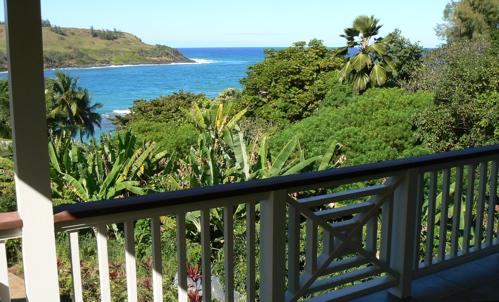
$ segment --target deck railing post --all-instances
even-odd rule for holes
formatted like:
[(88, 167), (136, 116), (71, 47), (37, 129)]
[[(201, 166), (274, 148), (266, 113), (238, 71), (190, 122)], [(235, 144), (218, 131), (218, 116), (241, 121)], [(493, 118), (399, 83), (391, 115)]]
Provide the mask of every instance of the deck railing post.
[(53, 208), (51, 196), (49, 166), (49, 159), (47, 143), (47, 130), (43, 65), (43, 54), (40, 1), (36, 0), (19, 1), (15, 0), (4, 0), (6, 16), (9, 89), (16, 176), (15, 180), (17, 203), (20, 216), (23, 221), (22, 240), (23, 262), (27, 300), (31, 302), (40, 301), (60, 301), (54, 229)]
[(284, 301), (285, 291), (285, 254), (286, 232), (286, 202), (287, 194), (285, 190), (272, 191), (268, 199), (261, 201), (260, 210), (261, 210), (260, 251), (260, 300), (263, 302), (280, 302)]
[(393, 215), (393, 223), (391, 245), (391, 253), (390, 266), (396, 271), (400, 273), (399, 281), (397, 286), (390, 289), (390, 293), (401, 299), (410, 297), (414, 261), (416, 244), (417, 221), (418, 191), (420, 187), (417, 169), (411, 169), (406, 171), (402, 181), (394, 192)]

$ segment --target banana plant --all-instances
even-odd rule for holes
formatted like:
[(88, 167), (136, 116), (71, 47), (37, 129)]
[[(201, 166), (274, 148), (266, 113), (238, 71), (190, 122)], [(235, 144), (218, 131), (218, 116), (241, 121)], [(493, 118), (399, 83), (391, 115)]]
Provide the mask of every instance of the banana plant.
[[(195, 104), (191, 111), (183, 110), (186, 117), (200, 132), (197, 145), (193, 147), (186, 158), (178, 160), (178, 168), (177, 173), (169, 178), (176, 188), (189, 188), (214, 185), (293, 174), (305, 171), (315, 166), (320, 170), (336, 166), (340, 163), (331, 164), (332, 160), (340, 148), (340, 144), (332, 143), (325, 155), (306, 159), (297, 138), (290, 140), (286, 146), (275, 156), (269, 152), (267, 141), (270, 137), (270, 133), (265, 133), (255, 139), (249, 139), (237, 123), (242, 117), (246, 111), (244, 110), (231, 116), (231, 103), (220, 103), (205, 111), (200, 110)], [(194, 212), (186, 218), (189, 229), (193, 230), (193, 235), (200, 229), (200, 216), (198, 212)], [(221, 209), (211, 209), (211, 224), (215, 226), (223, 226)], [(244, 206), (233, 209), (234, 218), (240, 217), (245, 210)], [(219, 231), (223, 233), (223, 227), (218, 227)], [(164, 223), (168, 224), (168, 220), (165, 216)]]
[(53, 138), (49, 143), (49, 153), (51, 164), (52, 189), (54, 200), (57, 204), (66, 203), (83, 202), (122, 197), (132, 195), (142, 195), (155, 190), (148, 184), (148, 180), (163, 173), (167, 169), (172, 169), (172, 161), (166, 159), (166, 151), (158, 151), (155, 143), (143, 141), (139, 143), (136, 137), (129, 132), (125, 132), (112, 135), (102, 135), (100, 144), (94, 138), (88, 145), (78, 144), (68, 135), (63, 135)]

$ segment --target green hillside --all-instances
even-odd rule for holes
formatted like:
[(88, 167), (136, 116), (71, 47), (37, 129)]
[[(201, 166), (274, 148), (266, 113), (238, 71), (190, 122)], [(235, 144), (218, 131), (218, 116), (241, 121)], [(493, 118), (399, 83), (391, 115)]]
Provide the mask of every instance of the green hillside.
[[(131, 64), (163, 64), (185, 62), (192, 62), (176, 49), (161, 45), (149, 45), (144, 43), (137, 37), (128, 33), (114, 30), (101, 30), (70, 28), (54, 27), (43, 27), (44, 60), (45, 68), (85, 67), (96, 66)], [(6, 52), (6, 35), (5, 26), (3, 23), (0, 27), (0, 69), (7, 69)]]

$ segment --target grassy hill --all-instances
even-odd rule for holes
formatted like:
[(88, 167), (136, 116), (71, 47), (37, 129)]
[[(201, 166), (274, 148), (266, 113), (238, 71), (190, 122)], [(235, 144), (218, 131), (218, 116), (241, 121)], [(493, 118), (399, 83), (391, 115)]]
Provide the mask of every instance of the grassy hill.
[[(131, 64), (163, 64), (185, 62), (192, 62), (176, 49), (160, 45), (149, 45), (144, 43), (137, 37), (128, 33), (114, 30), (101, 30), (70, 28), (54, 27), (42, 27), (44, 50), (44, 58), (45, 68), (89, 67), (96, 66)], [(5, 26), (3, 23), (0, 27), (0, 69), (7, 69), (6, 52), (6, 33)]]

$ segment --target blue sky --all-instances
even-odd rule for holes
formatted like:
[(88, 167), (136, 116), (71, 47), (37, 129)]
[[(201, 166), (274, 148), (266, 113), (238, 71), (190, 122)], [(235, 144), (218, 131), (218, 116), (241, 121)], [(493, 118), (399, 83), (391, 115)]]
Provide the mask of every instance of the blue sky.
[(442, 43), (435, 35), (434, 27), (442, 21), (443, 11), (449, 0), (358, 0), (354, 1), (324, 0), (253, 0), (249, 1), (205, 0), (143, 0), (139, 1), (121, 0), (90, 0), (80, 1), (42, 0), (42, 16), (53, 24), (66, 27), (117, 29), (134, 34), (148, 44), (162, 44), (177, 48), (186, 47), (287, 47), (298, 41), (308, 41), (314, 38), (323, 40), (325, 45), (331, 47), (344, 45), (344, 38), (339, 37), (344, 28), (351, 26), (354, 19), (360, 15), (373, 15), (381, 20), (382, 27), (380, 35), (385, 35), (397, 28), (402, 31), (402, 35), (425, 47), (434, 47)]

